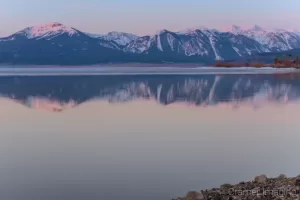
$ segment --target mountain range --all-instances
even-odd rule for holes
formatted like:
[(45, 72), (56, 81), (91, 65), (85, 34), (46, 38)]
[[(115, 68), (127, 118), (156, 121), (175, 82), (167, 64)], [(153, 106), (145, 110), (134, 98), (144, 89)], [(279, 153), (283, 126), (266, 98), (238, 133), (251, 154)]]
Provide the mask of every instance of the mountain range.
[(252, 57), (258, 55), (274, 55), (274, 53), (289, 51), (299, 51), (300, 47), (300, 32), (281, 29), (268, 30), (256, 25), (248, 29), (243, 29), (237, 26), (232, 26), (231, 30), (223, 31), (213, 29), (209, 29), (204, 27), (179, 31), (175, 32), (167, 30), (162, 30), (152, 35), (142, 36), (138, 36), (130, 33), (116, 32), (110, 32), (106, 34), (92, 34), (80, 31), (74, 28), (66, 26), (60, 23), (55, 22), (37, 26), (29, 27), (7, 37), (0, 38), (0, 63), (21, 64), (40, 64), (81, 65), (103, 63), (143, 62), (150, 63), (156, 62), (159, 63), (167, 62), (171, 63), (182, 62), (192, 62), (208, 64), (213, 63), (217, 60), (234, 60)]

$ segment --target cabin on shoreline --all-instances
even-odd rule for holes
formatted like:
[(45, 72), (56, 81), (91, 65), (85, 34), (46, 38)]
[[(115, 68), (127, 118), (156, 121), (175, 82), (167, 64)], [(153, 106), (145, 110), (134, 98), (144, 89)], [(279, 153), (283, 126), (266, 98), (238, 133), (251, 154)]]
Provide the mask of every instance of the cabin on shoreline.
[(275, 66), (276, 64), (291, 65), (295, 64), (300, 65), (300, 55), (295, 55), (289, 54), (287, 55), (282, 55), (278, 57), (277, 56), (274, 60), (274, 61)]

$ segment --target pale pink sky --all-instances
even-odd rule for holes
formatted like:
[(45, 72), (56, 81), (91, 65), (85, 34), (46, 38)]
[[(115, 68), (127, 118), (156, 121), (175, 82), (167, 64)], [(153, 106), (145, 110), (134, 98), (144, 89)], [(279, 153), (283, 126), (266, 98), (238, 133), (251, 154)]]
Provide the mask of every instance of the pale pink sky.
[(234, 24), (244, 26), (252, 26), (256, 24), (268, 28), (276, 28), (299, 29), (300, 14), (299, 16), (300, 0), (289, 0), (288, 3), (280, 0), (220, 0), (212, 0), (208, 1), (196, 0), (142, 0), (116, 0), (112, 1), (104, 0), (99, 1), (95, 0), (73, 0), (71, 4), (69, 1), (53, 0), (29, 0), (25, 1), (21, 0), (5, 0), (1, 2), (0, 9), (0, 35), (5, 36), (18, 31), (28, 26), (38, 25), (56, 21), (83, 31), (93, 33), (105, 33), (111, 31), (120, 31), (131, 32), (140, 35), (151, 34), (161, 29), (179, 30), (193, 27), (206, 26), (209, 28), (220, 28)]

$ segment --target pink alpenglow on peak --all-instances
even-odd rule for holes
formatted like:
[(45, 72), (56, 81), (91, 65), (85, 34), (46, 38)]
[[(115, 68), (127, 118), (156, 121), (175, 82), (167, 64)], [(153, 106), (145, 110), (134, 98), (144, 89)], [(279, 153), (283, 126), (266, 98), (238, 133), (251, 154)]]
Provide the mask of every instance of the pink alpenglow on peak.
[(200, 27), (189, 28), (182, 30), (181, 30), (176, 33), (181, 34), (197, 34), (197, 31), (212, 32), (219, 32), (219, 30), (205, 27), (206, 26), (198, 26)]
[(255, 25), (250, 29), (253, 31), (265, 31), (263, 28), (257, 25)]
[(79, 33), (74, 29), (70, 27), (64, 26), (64, 25), (57, 22), (51, 22), (53, 23), (44, 24), (44, 25), (29, 27), (17, 33), (20, 34), (25, 34), (25, 36), (29, 39), (37, 38), (38, 39), (49, 37), (50, 38), (56, 37), (56, 36), (64, 34), (69, 34), (67, 35), (72, 36)]

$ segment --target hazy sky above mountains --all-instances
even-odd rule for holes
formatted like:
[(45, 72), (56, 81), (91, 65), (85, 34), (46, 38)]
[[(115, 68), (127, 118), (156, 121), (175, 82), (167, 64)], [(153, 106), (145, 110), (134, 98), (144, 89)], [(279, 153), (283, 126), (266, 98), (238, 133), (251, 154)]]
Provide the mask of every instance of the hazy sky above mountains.
[(5, 36), (18, 31), (26, 27), (43, 24), (55, 21), (71, 26), (83, 31), (93, 33), (102, 33), (115, 30), (120, 31), (131, 32), (139, 35), (150, 34), (162, 29), (177, 30), (205, 26), (211, 28), (217, 28), (222, 29), (229, 27), (233, 24), (249, 27), (255, 24), (268, 28), (275, 28), (298, 29), (300, 18), (299, 10), (300, 4), (300, 0), (290, 0), (286, 1), (278, 0), (62, 0), (0, 0), (0, 36)]

